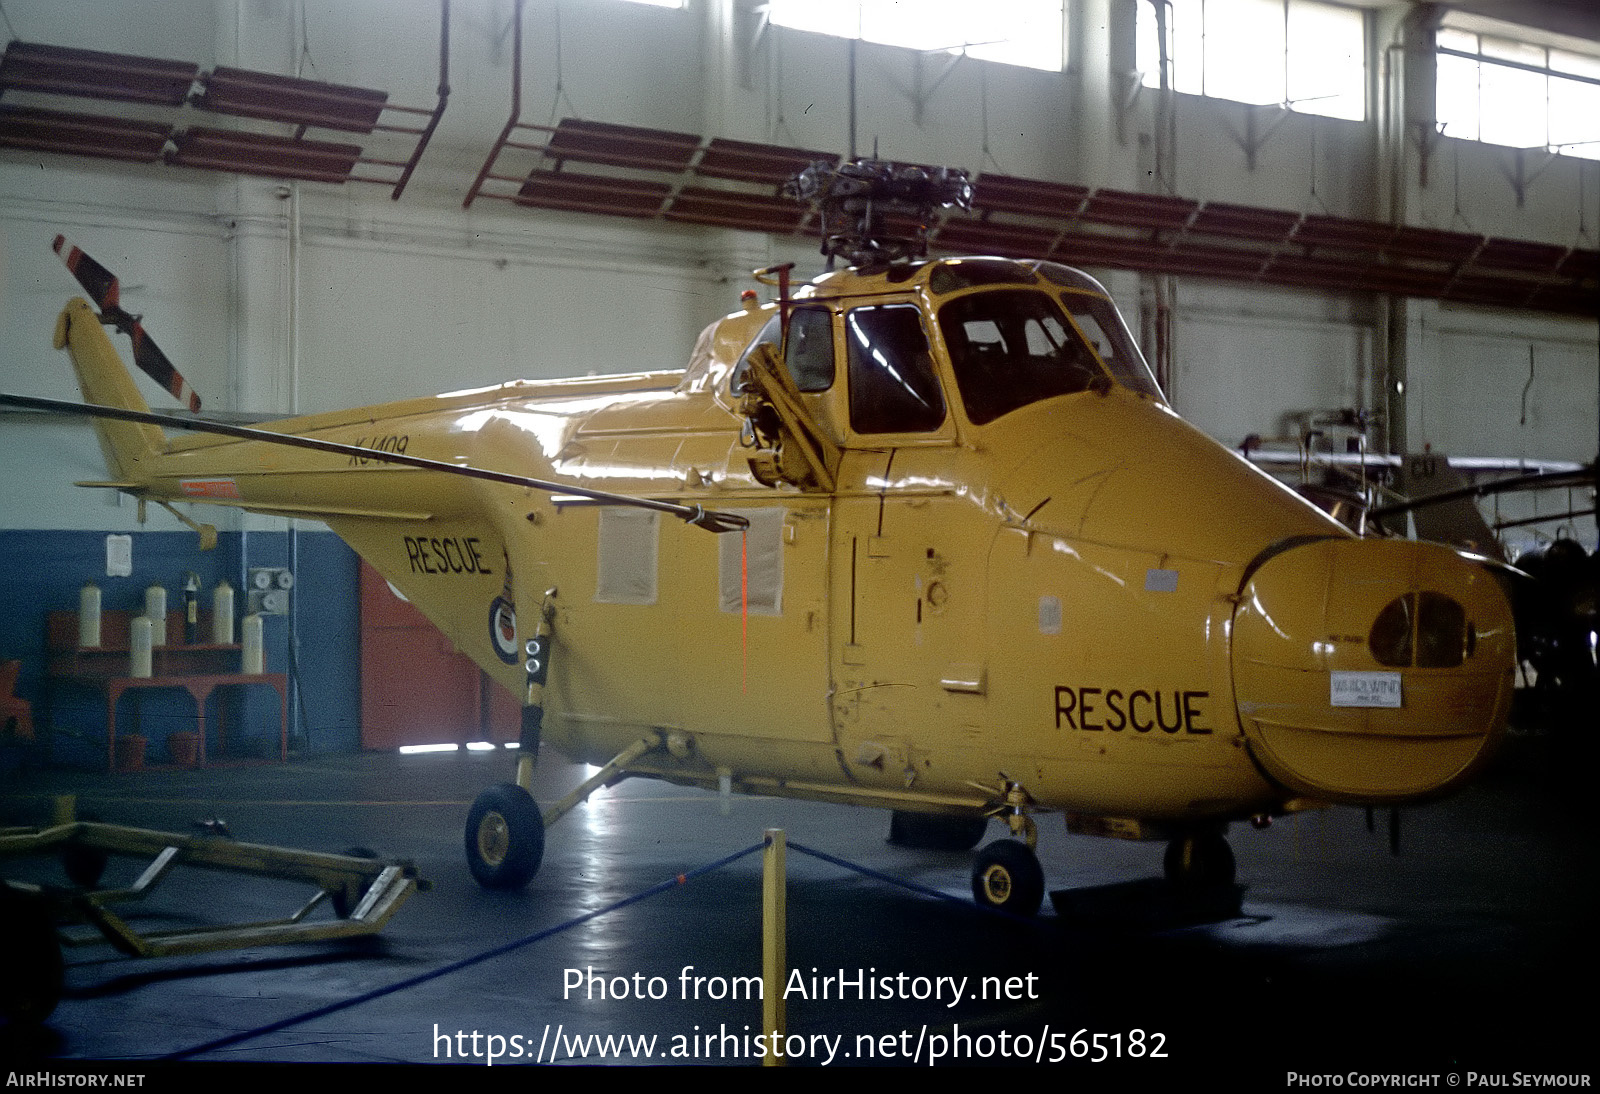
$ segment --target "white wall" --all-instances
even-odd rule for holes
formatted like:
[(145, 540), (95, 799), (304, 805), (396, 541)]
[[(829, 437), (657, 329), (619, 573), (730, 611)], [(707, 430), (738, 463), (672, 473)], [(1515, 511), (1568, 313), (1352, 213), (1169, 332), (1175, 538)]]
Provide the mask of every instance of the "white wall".
[[(681, 366), (701, 325), (735, 307), (748, 269), (792, 257), (817, 269), (813, 242), (531, 211), (483, 198), (467, 211), (460, 202), (510, 109), (511, 0), (456, 0), (452, 11), (449, 110), (405, 197), (392, 203), (382, 187), (299, 185), (293, 198), (275, 181), (0, 151), (0, 390), (71, 398), (66, 362), (47, 345), (56, 310), (76, 289), (48, 246), (60, 230), (123, 276), (126, 301), (215, 409), (306, 412), (527, 377)], [(750, 0), (692, 0), (684, 12), (604, 0), (528, 0), (525, 18), (523, 120), (540, 123), (567, 116), (843, 151), (848, 139), (847, 42), (770, 28), (751, 52)], [(858, 151), (909, 160), (1130, 189), (1145, 186), (1156, 96), (1146, 89), (1129, 102), (1133, 0), (1088, 0), (1072, 5), (1072, 71), (1055, 75), (963, 59), (946, 73), (944, 60), (866, 43), (858, 49)], [(308, 46), (306, 76), (390, 90), (392, 101), (431, 107), (437, 80), (438, 5), (420, 0), (304, 0), (245, 0), (7, 0), (7, 16), (23, 40), (295, 72), (299, 32)], [(1377, 402), (1383, 340), (1374, 301), (1181, 280), (1174, 298), (1176, 404), (1224, 442), (1279, 431), (1296, 413)], [(1450, 452), (1592, 458), (1595, 444), (1595, 323), (1416, 303), (1408, 331), (1411, 438)], [(1179, 96), (1175, 179), (1186, 197), (1376, 218), (1385, 186), (1373, 125), (1287, 116), (1247, 164), (1245, 107)], [(1600, 227), (1600, 164), (1546, 163), (1520, 205), (1503, 171), (1507, 151), (1445, 140), (1432, 154), (1425, 188), (1413, 150), (1401, 186), (1410, 223), (1567, 244)], [(0, 527), (123, 528), (132, 512), (64, 485), (104, 475), (87, 427), (0, 415)], [(1528, 427), (1519, 424), (1530, 341), (1538, 372)], [(1139, 304), (1138, 278), (1109, 276), (1125, 309)], [(533, 162), (507, 155), (501, 169), (524, 172)]]

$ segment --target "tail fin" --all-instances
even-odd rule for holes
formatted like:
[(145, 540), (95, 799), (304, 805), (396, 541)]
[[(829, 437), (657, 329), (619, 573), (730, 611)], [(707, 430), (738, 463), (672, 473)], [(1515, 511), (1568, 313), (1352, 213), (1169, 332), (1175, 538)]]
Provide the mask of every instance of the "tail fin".
[[(56, 349), (66, 349), (71, 357), (84, 398), (93, 404), (145, 411), (150, 409), (124, 362), (109, 339), (94, 309), (84, 300), (76, 298), (68, 302), (57, 321), (53, 343)], [(166, 435), (155, 425), (99, 419), (95, 422), (108, 468), (114, 478), (130, 485), (147, 482), (153, 470), (156, 459), (166, 451)]]

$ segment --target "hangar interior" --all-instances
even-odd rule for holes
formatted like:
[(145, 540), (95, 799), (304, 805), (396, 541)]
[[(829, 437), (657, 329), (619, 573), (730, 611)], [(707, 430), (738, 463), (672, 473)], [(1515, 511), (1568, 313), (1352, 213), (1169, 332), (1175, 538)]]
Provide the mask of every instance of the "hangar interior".
[[(1292, 480), (1303, 453), (1423, 453), (1482, 458), (1473, 477), (1592, 463), (1600, 435), (1595, 304), (1600, 198), (1600, 26), (1584, 2), (1321, 3), (1310, 0), (1100, 0), (982, 6), (1017, 13), (1015, 54), (987, 28), (933, 19), (946, 5), (762, 4), (752, 0), (456, 0), (452, 4), (363, 0), (5, 0), (9, 76), (0, 79), (0, 390), (68, 400), (79, 394), (50, 333), (74, 285), (50, 246), (60, 233), (122, 277), (122, 298), (204, 399), (207, 413), (242, 423), (532, 379), (682, 368), (703, 326), (738, 307), (752, 270), (794, 261), (798, 277), (822, 271), (814, 234), (758, 230), (775, 187), (704, 168), (711, 140), (966, 169), (991, 204), (946, 230), (966, 253), (1023, 253), (1038, 246), (1097, 275), (1115, 297), (1176, 410), (1225, 445), (1279, 456)], [(0, 556), (12, 560), (0, 592), (0, 657), (21, 661), (15, 694), (47, 709), (47, 613), (76, 610), (82, 585), (97, 582), (108, 610), (135, 610), (152, 582), (179, 598), (188, 571), (207, 592), (224, 579), (244, 595), (256, 569), (287, 568), (294, 582), (285, 613), (266, 617), (265, 663), (290, 679), (288, 743), (298, 756), (363, 749), (362, 577), (357, 556), (322, 526), (204, 505), (178, 507), (221, 532), (213, 552), (168, 512), (72, 484), (107, 474), (91, 426), (31, 411), (0, 410)], [(186, 62), (217, 97), (234, 69), (379, 91), (431, 131), (312, 129), (341, 167), (272, 158), (307, 132), (301, 122), (193, 101), (158, 106), (10, 81), (27, 61), (23, 44)], [(1596, 548), (1591, 493), (1557, 488), (1487, 501), (1510, 558), (1563, 536)], [(56, 142), (66, 112), (156, 125), (154, 152)], [(104, 760), (93, 708), (52, 712), (51, 761), (91, 769)], [(514, 737), (474, 678), (464, 685), (471, 723), (421, 727), (409, 743)], [(280, 142), (208, 160), (201, 136), (221, 130)], [(1232, 240), (1249, 255), (1230, 266), (1180, 241)], [(107, 576), (107, 536), (132, 535), (131, 569)], [(430, 679), (410, 638), (388, 678)], [(274, 725), (276, 702), (249, 699), (235, 721)], [(689, 152), (663, 151), (663, 138), (687, 135)], [(173, 400), (140, 378), (152, 407)], [(746, 203), (726, 214), (705, 193)], [(587, 133), (602, 151), (573, 151)]]
[[(1591, 288), (1600, 190), (1593, 140), (1530, 150), (1475, 138), (1498, 117), (1488, 106), (1437, 131), (1437, 65), (1477, 64), (1490, 97), (1498, 74), (1536, 78), (1492, 59), (1498, 43), (1526, 40), (1545, 52), (1584, 121), (1595, 90), (1582, 10), (1533, 5), (1536, 26), (1484, 23), (1504, 8), (1292, 5), (1262, 25), (1247, 4), (1236, 17), (1269, 30), (1247, 50), (1277, 48), (1270, 70), (1312, 68), (1346, 88), (1341, 97), (1267, 84), (1240, 90), (1253, 104), (1161, 87), (1148, 3), (1073, 3), (1057, 15), (1062, 48), (1031, 67), (926, 47), (928, 33), (976, 33), (909, 22), (910, 48), (782, 25), (745, 3), (529, 3), (522, 8), (521, 85), (514, 91), (515, 7), (507, 1), (451, 8), (441, 72), (442, 9), (433, 4), (8, 4), (13, 41), (284, 75), (388, 93), (388, 102), (430, 112), (448, 83), (442, 116), (398, 201), (390, 168), (357, 167), (386, 182), (324, 182), (229, 170), (37, 151), (14, 133), (4, 154), (6, 390), (62, 399), (76, 394), (49, 334), (72, 283), (49, 246), (59, 232), (122, 275), (125, 299), (212, 410), (259, 420), (535, 378), (681, 368), (702, 326), (737, 307), (751, 270), (795, 260), (798, 275), (822, 270), (813, 236), (756, 233), (649, 215), (585, 215), (518, 201), (517, 177), (557, 166), (548, 129), (576, 120), (664, 133), (962, 168), (984, 177), (1033, 180), (1265, 214), (1285, 213), (1544, 245), (1556, 259), (1587, 253)], [(1424, 452), (1519, 461), (1587, 462), (1596, 451), (1595, 324), (1581, 298), (1516, 307), (1365, 291), (1359, 265), (1326, 264), (1299, 285), (1100, 266), (1079, 259), (1111, 288), (1177, 410), (1220, 441), (1297, 453), (1300, 439), (1343, 451), (1358, 432), (1372, 452)], [(296, 646), (294, 737), (315, 752), (359, 747), (358, 627), (356, 560), (319, 525), (190, 506), (222, 531), (220, 549), (202, 554), (171, 515), (71, 484), (105, 477), (89, 426), (7, 412), (3, 517), (8, 553), (30, 576), (7, 584), (3, 651), (22, 660), (21, 695), (41, 697), (43, 612), (75, 608), (80, 585), (101, 579), (107, 608), (132, 608), (149, 582), (244, 585), (251, 567), (290, 566), (299, 583), (286, 615), (267, 618), (268, 663), (284, 672)], [(180, 129), (216, 128), (218, 115), (27, 91), (6, 89), (13, 108), (149, 117)], [(1179, 10), (1170, 59), (1177, 88), (1239, 68), (1226, 52), (1185, 56)], [(1518, 526), (1507, 533), (1512, 554), (1564, 531), (1593, 547), (1591, 518)], [(1289, 50), (1320, 46), (1299, 20), (1332, 17), (1344, 66), (1311, 65)], [(1568, 512), (1566, 492), (1510, 496), (1494, 504), (1505, 520)], [(102, 559), (105, 532), (136, 534), (132, 575), (106, 579)], [(1153, 204), (1123, 214), (1125, 236), (1152, 237), (1172, 211)], [(368, 137), (368, 156), (402, 162), (418, 142), (406, 133)], [(1489, 42), (1477, 62), (1427, 48), (1462, 39)], [(1504, 301), (1532, 295), (1540, 282), (1524, 268)], [(527, 127), (495, 158), (495, 141), (514, 115)], [(238, 128), (287, 135), (290, 123), (245, 118)], [(680, 187), (669, 170), (610, 170)], [(1238, 35), (1217, 8), (1212, 40)], [(1083, 237), (1066, 236), (1058, 255), (1069, 263)], [(1105, 236), (1087, 237), (1088, 254), (1103, 253)], [(1020, 245), (1051, 243), (1050, 226)]]

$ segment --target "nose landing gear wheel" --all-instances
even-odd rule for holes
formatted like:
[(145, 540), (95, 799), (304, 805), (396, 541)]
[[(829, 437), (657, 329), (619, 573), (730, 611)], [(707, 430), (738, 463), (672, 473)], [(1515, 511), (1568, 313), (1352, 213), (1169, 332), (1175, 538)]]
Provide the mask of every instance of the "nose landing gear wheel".
[(1036, 914), (1045, 891), (1042, 869), (1033, 851), (1020, 841), (1006, 839), (996, 841), (983, 848), (975, 858), (971, 876), (974, 899), (978, 904), (1023, 916)]
[(488, 889), (507, 890), (522, 888), (538, 872), (544, 848), (544, 824), (539, 808), (527, 792), (515, 784), (506, 783), (489, 788), (478, 796), (469, 813), (464, 835), (465, 850), (470, 870), (479, 884)]

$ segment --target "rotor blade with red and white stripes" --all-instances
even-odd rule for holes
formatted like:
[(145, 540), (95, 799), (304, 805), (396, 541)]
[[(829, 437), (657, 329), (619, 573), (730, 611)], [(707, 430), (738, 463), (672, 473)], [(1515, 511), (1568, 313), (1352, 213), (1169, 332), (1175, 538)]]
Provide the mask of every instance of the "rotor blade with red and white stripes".
[(60, 234), (53, 241), (53, 248), (102, 312), (101, 318), (129, 336), (132, 342), (134, 362), (158, 384), (193, 412), (198, 412), (201, 404), (199, 396), (145, 331), (140, 320), (121, 307), (119, 281), (115, 275)]

